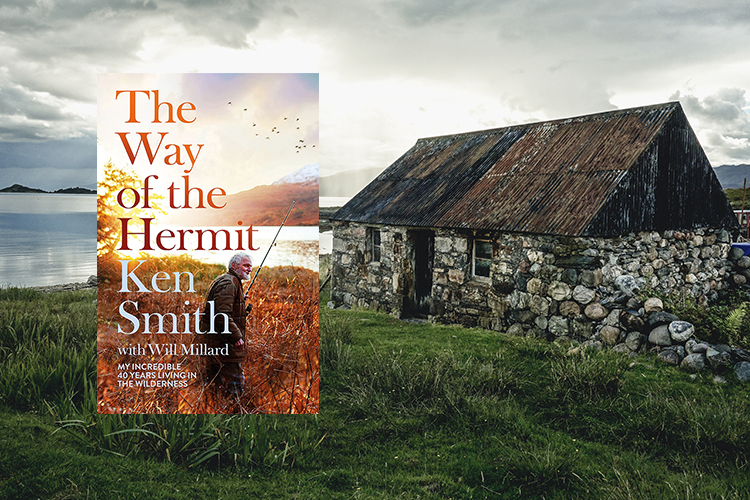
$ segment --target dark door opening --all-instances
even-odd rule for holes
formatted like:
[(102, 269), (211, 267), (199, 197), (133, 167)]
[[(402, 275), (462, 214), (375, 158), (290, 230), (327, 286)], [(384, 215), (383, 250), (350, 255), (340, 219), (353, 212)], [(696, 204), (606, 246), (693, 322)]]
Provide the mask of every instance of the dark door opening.
[(431, 299), (434, 251), (434, 232), (426, 230), (412, 231), (412, 236), (414, 247), (414, 258), (413, 262), (414, 276), (414, 284), (412, 301), (412, 314), (416, 316), (425, 316), (429, 314), (432, 302)]

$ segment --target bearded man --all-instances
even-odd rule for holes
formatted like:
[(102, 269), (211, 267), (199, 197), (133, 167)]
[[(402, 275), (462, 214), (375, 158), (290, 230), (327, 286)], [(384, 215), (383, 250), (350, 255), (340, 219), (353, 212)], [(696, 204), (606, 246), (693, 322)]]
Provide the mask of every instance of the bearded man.
[[(206, 356), (204, 379), (207, 388), (213, 388), (216, 393), (223, 393), (233, 401), (238, 401), (244, 390), (245, 378), (242, 364), (245, 358), (244, 342), (246, 323), (246, 312), (249, 312), (249, 306), (246, 307), (242, 281), (249, 279), (252, 268), (252, 260), (248, 254), (242, 252), (234, 255), (229, 262), (228, 272), (214, 279), (208, 292), (201, 322), (201, 328), (203, 340), (209, 348), (209, 352), (221, 352), (223, 353)], [(212, 317), (208, 316), (212, 311)]]

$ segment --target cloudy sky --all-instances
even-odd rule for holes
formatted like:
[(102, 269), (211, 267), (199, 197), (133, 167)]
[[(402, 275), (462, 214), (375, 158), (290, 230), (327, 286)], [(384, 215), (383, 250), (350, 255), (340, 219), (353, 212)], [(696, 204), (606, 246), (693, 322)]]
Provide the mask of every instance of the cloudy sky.
[[(680, 100), (713, 165), (750, 163), (750, 12), (745, 1), (651, 0), (646, 1), (544, 0), (279, 1), (114, 0), (4, 0), (0, 9), (0, 185), (19, 183), (49, 189), (78, 185), (94, 186), (96, 175), (96, 89), (98, 73), (267, 72), (320, 73), (320, 175), (346, 170), (387, 166), (422, 137), (461, 132), (669, 101)], [(289, 161), (289, 171), (302, 166)]]
[[(304, 165), (318, 163), (319, 116), (318, 73), (103, 73), (98, 76), (97, 95), (97, 164), (100, 174), (108, 160), (119, 166), (133, 165), (142, 179), (147, 175), (157, 175), (152, 184), (155, 193), (167, 195), (169, 185), (174, 183), (181, 193), (185, 192), (183, 176), (188, 176), (191, 189), (197, 187), (206, 192), (218, 188), (229, 194), (247, 190), (260, 184), (269, 184)], [(146, 137), (153, 157), (149, 157), (140, 137)], [(154, 109), (158, 102), (158, 117)]]

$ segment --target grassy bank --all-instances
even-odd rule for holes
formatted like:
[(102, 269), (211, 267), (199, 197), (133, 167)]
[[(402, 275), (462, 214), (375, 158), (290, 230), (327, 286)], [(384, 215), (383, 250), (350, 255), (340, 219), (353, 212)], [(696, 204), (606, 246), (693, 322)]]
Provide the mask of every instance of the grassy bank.
[(728, 376), (725, 384), (715, 384), (710, 373), (693, 378), (646, 355), (633, 359), (601, 352), (570, 358), (563, 346), (479, 330), (406, 323), (370, 311), (320, 311), (321, 415), (273, 416), (96, 416), (91, 412), (92, 396), (86, 391), (94, 376), (93, 344), (95, 335), (93, 295), (85, 292), (55, 294), (54, 298), (24, 290), (4, 290), (0, 300), (0, 381), (2, 448), (0, 452), (0, 498), (19, 498), (384, 498), (747, 498), (750, 487), (750, 388)]

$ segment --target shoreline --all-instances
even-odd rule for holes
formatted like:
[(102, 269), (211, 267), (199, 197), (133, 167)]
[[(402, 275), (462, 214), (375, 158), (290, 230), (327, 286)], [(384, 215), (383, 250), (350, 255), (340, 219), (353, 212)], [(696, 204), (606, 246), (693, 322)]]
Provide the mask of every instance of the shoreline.
[(38, 291), (42, 293), (49, 293), (65, 291), (73, 291), (89, 289), (97, 289), (97, 281), (96, 276), (91, 275), (86, 282), (80, 282), (52, 285), (24, 287)]

